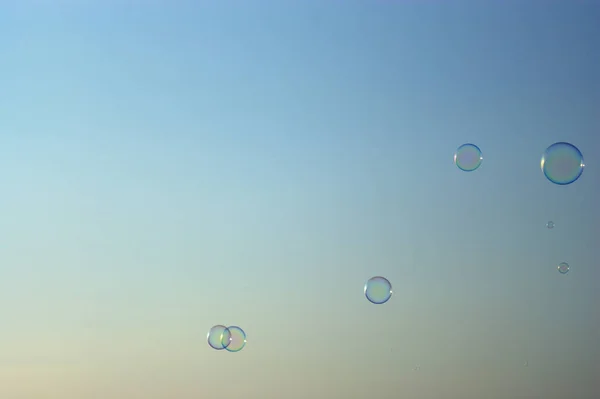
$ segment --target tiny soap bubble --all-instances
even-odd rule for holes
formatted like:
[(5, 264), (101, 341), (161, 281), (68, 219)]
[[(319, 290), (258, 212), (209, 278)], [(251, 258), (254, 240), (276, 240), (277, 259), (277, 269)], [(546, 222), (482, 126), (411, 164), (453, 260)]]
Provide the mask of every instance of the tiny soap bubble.
[(467, 143), (460, 146), (456, 151), (454, 157), (454, 162), (459, 169), (466, 172), (470, 172), (475, 170), (479, 168), (483, 160), (482, 153), (479, 147), (471, 143)]
[(570, 268), (569, 264), (565, 262), (561, 262), (558, 266), (558, 269), (559, 273), (563, 274), (567, 274), (569, 272)]
[(209, 346), (216, 350), (220, 350), (224, 349), (230, 344), (231, 338), (230, 331), (223, 325), (214, 325), (209, 331), (207, 335), (207, 339)]
[(558, 185), (567, 185), (572, 183), (579, 179), (583, 172), (585, 166), (583, 156), (579, 149), (570, 143), (562, 142), (557, 142), (548, 147), (543, 154), (541, 160), (541, 169), (547, 179), (551, 182)]
[(228, 333), (229, 340), (225, 344), (225, 341), (223, 344), (226, 350), (230, 352), (238, 352), (242, 350), (245, 346), (247, 342), (246, 338), (247, 338), (246, 334), (243, 329), (237, 326), (231, 326), (226, 329)]
[(387, 302), (391, 298), (392, 294), (392, 287), (390, 282), (385, 278), (380, 276), (376, 276), (368, 280), (365, 284), (364, 289), (364, 293), (366, 297), (371, 303), (376, 304), (382, 304)]

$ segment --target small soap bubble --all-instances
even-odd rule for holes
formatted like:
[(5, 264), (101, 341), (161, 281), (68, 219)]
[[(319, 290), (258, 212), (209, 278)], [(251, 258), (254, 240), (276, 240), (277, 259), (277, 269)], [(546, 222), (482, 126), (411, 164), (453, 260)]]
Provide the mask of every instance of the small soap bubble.
[(558, 271), (562, 274), (566, 274), (569, 272), (570, 268), (569, 264), (565, 262), (561, 262), (558, 266)]
[[(238, 352), (242, 350), (245, 346), (247, 342), (246, 339), (246, 333), (240, 327), (236, 326), (231, 326), (226, 329), (227, 330), (229, 339), (228, 342), (223, 342), (225, 349), (230, 352)], [(226, 337), (224, 334), (224, 338)]]
[(207, 339), (208, 343), (213, 349), (220, 350), (224, 349), (230, 344), (231, 338), (231, 334), (227, 327), (223, 325), (214, 325), (209, 331), (207, 335)]
[(463, 171), (470, 172), (478, 169), (481, 164), (483, 159), (481, 151), (479, 147), (473, 144), (468, 143), (460, 146), (456, 151), (454, 157), (454, 162), (459, 169)]
[(579, 179), (584, 169), (584, 163), (583, 156), (579, 149), (570, 143), (562, 142), (557, 142), (547, 148), (541, 158), (541, 169), (547, 179), (551, 182), (558, 185), (567, 185), (572, 183)]
[(553, 221), (548, 221), (546, 225), (547, 228), (549, 229), (553, 229), (555, 225)]
[(376, 276), (368, 280), (365, 284), (364, 289), (364, 293), (367, 299), (374, 304), (382, 304), (387, 302), (391, 298), (392, 294), (392, 287), (390, 282), (385, 278), (380, 276)]

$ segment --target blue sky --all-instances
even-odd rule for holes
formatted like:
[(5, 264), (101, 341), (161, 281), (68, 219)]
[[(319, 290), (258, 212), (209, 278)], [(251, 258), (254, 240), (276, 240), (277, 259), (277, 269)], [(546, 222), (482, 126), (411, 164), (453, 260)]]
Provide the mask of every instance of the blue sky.
[[(564, 397), (591, 398), (597, 390), (598, 282), (599, 191), (600, 7), (598, 2), (411, 2), (353, 1), (153, 2), (130, 4), (88, 1), (82, 4), (26, 2), (0, 5), (0, 177), (4, 191), (0, 201), (0, 393), (2, 397), (43, 398), (281, 398), (362, 397), (377, 393), (381, 398)], [(582, 151), (587, 166), (580, 180), (561, 188), (546, 181), (538, 165), (544, 148), (557, 141), (570, 141)], [(236, 354), (215, 352), (206, 345), (205, 333), (215, 324), (240, 325), (248, 334), (248, 347)], [(364, 282), (373, 275), (384, 275), (394, 284), (394, 298), (383, 306), (370, 305), (361, 293)], [(455, 148), (470, 141), (483, 150), (484, 164), (474, 173), (461, 172), (451, 163)], [(562, 260), (571, 263), (571, 272), (563, 277), (555, 269)], [(551, 232), (544, 227), (549, 219), (557, 225)]]

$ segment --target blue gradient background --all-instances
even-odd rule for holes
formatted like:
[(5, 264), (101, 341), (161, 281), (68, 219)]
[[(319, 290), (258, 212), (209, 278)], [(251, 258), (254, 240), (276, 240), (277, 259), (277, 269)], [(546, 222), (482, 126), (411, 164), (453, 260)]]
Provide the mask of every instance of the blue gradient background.
[[(0, 393), (2, 399), (185, 399), (428, 398), (435, 399), (496, 398), (593, 399), (600, 393), (600, 265), (598, 261), (600, 205), (600, 3), (596, 1), (359, 1), (107, 2), (4, 2), (0, 7)], [(587, 168), (577, 183), (562, 188), (546, 181), (539, 167), (541, 152), (555, 141), (570, 141), (583, 151)], [(215, 324), (238, 325), (246, 330), (249, 344), (238, 354), (209, 349), (205, 333)], [(451, 163), (455, 148), (466, 142), (474, 142), (483, 150), (484, 162), (477, 172), (462, 173)], [(365, 280), (383, 274), (395, 287), (391, 301), (378, 307), (362, 296)], [(559, 275), (556, 265), (564, 260), (572, 266), (569, 275)], [(544, 227), (549, 219), (557, 224), (552, 231)]]

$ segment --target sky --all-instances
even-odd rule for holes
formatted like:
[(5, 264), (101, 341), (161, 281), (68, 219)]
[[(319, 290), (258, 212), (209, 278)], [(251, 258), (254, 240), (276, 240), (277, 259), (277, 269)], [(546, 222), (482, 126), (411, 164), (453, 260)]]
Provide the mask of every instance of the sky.
[[(15, 399), (249, 399), (344, 398), (419, 399), (596, 398), (600, 389), (600, 268), (598, 252), (600, 232), (600, 1), (265, 1), (25, 1), (0, 3), (0, 397)], [(540, 157), (548, 146), (563, 140), (580, 148), (586, 164), (581, 179), (561, 187), (546, 180), (540, 168)], [(241, 326), (247, 334), (247, 344), (238, 354), (210, 349), (205, 338), (209, 328), (218, 324)], [(452, 162), (457, 146), (474, 142), (483, 152), (483, 164), (475, 172), (461, 172)], [(366, 280), (383, 275), (393, 283), (393, 297), (382, 306), (369, 303), (362, 292)], [(565, 276), (556, 271), (560, 261), (572, 266)]]

